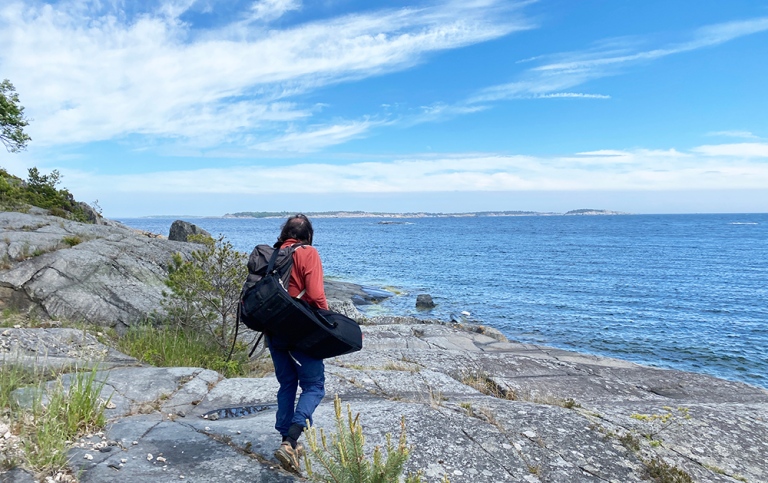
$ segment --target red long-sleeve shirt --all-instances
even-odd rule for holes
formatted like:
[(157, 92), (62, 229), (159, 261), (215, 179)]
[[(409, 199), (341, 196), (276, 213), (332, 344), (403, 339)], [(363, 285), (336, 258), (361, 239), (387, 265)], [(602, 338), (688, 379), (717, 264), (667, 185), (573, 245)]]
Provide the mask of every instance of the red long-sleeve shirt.
[[(309, 245), (304, 245), (297, 248), (293, 254), (293, 265), (289, 282), (288, 293), (293, 297), (297, 297), (303, 290), (307, 290), (301, 298), (312, 306), (324, 309), (328, 309), (328, 305), (324, 290), (323, 275), (323, 269), (319, 254), (315, 248)], [(283, 248), (300, 242), (294, 239), (288, 239), (280, 246)]]

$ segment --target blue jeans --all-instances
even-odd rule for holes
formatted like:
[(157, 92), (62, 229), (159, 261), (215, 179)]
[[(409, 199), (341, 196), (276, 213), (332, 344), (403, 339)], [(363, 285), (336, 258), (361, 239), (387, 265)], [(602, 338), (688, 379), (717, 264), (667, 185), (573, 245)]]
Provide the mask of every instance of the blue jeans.
[[(269, 347), (275, 370), (276, 377), (280, 386), (277, 395), (277, 409), (275, 429), (283, 436), (287, 436), (291, 424), (299, 424), (304, 428), (307, 424), (307, 419), (312, 424), (312, 414), (321, 401), (325, 394), (324, 381), (325, 381), (324, 364), (321, 359), (316, 359), (296, 350), (282, 349), (269, 338)], [(296, 398), (298, 386), (302, 390), (297, 403)]]

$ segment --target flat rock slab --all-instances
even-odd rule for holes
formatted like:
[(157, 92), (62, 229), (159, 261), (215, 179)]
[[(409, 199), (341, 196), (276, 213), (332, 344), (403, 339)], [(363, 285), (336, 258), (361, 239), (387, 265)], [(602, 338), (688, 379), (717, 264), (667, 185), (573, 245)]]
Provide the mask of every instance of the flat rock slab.
[[(314, 415), (314, 426), (329, 432), (335, 432), (334, 394), (355, 414), (360, 413), (368, 454), (385, 443), (388, 432), (397, 440), (404, 419), (408, 441), (413, 448), (405, 470), (421, 471), (425, 482), (438, 482), (446, 475), (452, 483), (531, 482), (648, 482), (650, 467), (683, 472), (701, 482), (768, 481), (768, 392), (756, 387), (697, 374), (651, 368), (618, 360), (502, 341), (489, 335), (440, 324), (398, 324), (363, 326), (365, 347), (361, 352), (326, 360), (326, 396)], [(114, 367), (97, 375), (105, 383), (101, 396), (113, 403), (107, 414), (111, 421), (103, 433), (79, 440), (71, 451), (72, 463), (83, 482), (124, 481), (191, 481), (301, 481), (280, 468), (273, 455), (280, 441), (274, 427), (277, 384), (273, 377), (225, 379), (213, 371), (196, 368)]]
[(179, 421), (167, 421), (157, 416), (148, 415), (125, 418), (111, 426), (105, 436), (109, 438), (122, 436), (112, 451), (102, 452), (85, 448), (76, 448), (71, 451), (74, 470), (81, 475), (79, 480), (84, 483), (113, 481), (130, 482), (158, 482), (179, 481), (202, 482), (247, 481), (271, 483), (292, 482), (295, 478), (273, 465), (265, 464), (225, 441), (218, 441), (204, 431)]
[(28, 366), (46, 366), (55, 368), (70, 367), (86, 368), (96, 365), (103, 368), (132, 365), (139, 365), (137, 360), (103, 344), (93, 335), (77, 329), (64, 328), (31, 329), (19, 328), (0, 329), (0, 362)]

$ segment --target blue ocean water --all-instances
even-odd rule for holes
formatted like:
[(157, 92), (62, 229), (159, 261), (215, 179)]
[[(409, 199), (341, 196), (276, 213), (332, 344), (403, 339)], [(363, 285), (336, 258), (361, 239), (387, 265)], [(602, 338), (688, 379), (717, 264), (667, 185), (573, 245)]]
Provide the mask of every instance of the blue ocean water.
[[(323, 260), (326, 276), (370, 286), (391, 288), (399, 294), (370, 311), (448, 320), (451, 313), (470, 312), (472, 320), (497, 328), (511, 339), (623, 359), (654, 366), (701, 372), (768, 388), (768, 214), (700, 214), (694, 215), (548, 216), (433, 218), (398, 219), (396, 223), (380, 224), (378, 218), (314, 218), (315, 244)], [(215, 235), (222, 234), (238, 249), (248, 253), (256, 243), (274, 243), (283, 219), (198, 218), (189, 220)], [(174, 218), (120, 219), (130, 226), (166, 235)], [(430, 312), (416, 312), (415, 299), (418, 293), (430, 293), (438, 306)]]

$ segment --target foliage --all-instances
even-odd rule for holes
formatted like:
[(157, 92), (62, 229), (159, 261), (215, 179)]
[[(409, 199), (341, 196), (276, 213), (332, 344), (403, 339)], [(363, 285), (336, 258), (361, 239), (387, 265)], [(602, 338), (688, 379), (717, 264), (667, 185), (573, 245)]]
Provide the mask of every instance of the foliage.
[(655, 481), (661, 483), (693, 483), (693, 479), (688, 473), (657, 458), (655, 458), (646, 463), (648, 475)]
[(67, 236), (62, 239), (62, 242), (67, 245), (71, 247), (73, 247), (79, 244), (83, 241), (79, 236), (75, 235), (71, 236)]
[(240, 344), (239, 350), (234, 353), (232, 359), (227, 361), (221, 347), (206, 334), (196, 331), (179, 327), (154, 327), (150, 325), (137, 325), (130, 328), (117, 342), (117, 349), (146, 363), (162, 367), (202, 367), (220, 372), (226, 377), (237, 377), (247, 375), (249, 371), (246, 345)]
[(630, 418), (647, 423), (650, 431), (643, 435), (652, 442), (661, 441), (656, 439), (661, 433), (674, 426), (681, 426), (686, 420), (690, 420), (689, 409), (684, 407), (679, 407), (674, 409), (665, 405), (663, 414), (631, 414)]
[(0, 407), (5, 411), (11, 410), (14, 406), (11, 394), (18, 388), (37, 384), (42, 381), (55, 377), (55, 373), (27, 367), (19, 364), (11, 363), (5, 363), (0, 366)]
[(61, 182), (62, 175), (56, 170), (46, 175), (41, 174), (37, 168), (29, 168), (28, 173), (28, 179), (24, 181), (17, 177), (9, 174), (5, 169), (0, 168), (0, 209), (18, 210), (30, 205), (50, 210), (53, 215), (88, 223), (88, 218), (80, 205), (66, 188), (58, 189), (57, 185)]
[[(310, 451), (305, 454), (305, 463), (308, 477), (313, 481), (332, 483), (387, 483), (399, 481), (410, 452), (406, 442), (405, 419), (401, 419), (401, 434), (397, 445), (392, 443), (391, 433), (386, 435), (386, 459), (383, 455), (380, 447), (375, 447), (371, 461), (364, 453), (365, 440), (359, 414), (353, 417), (349, 404), (347, 408), (347, 419), (343, 418), (340, 398), (336, 396), (334, 403), (337, 431), (328, 439), (322, 429), (318, 432), (313, 426), (306, 430), (307, 440)], [(421, 483), (420, 473), (407, 475), (405, 483)], [(313, 459), (323, 468), (323, 473), (315, 472), (312, 468)]]
[(488, 374), (482, 371), (464, 371), (460, 376), (456, 378), (460, 382), (476, 389), (482, 393), (497, 398), (511, 400), (516, 400), (517, 396), (513, 389), (505, 388), (500, 385)]
[[(23, 465), (43, 475), (49, 475), (60, 471), (66, 467), (68, 462), (67, 449), (68, 442), (85, 433), (103, 427), (106, 423), (104, 412), (109, 400), (99, 399), (105, 383), (96, 381), (97, 367), (83, 373), (77, 371), (71, 374), (69, 388), (65, 389), (60, 375), (50, 388), (45, 391), (45, 381), (56, 375), (50, 370), (24, 367), (18, 364), (3, 364), (0, 368), (0, 401), (3, 411), (10, 413), (12, 430), (20, 434), (24, 458)], [(31, 408), (21, 408), (10, 395), (17, 389), (30, 386), (35, 388)]]
[(8, 151), (12, 153), (25, 149), (27, 144), (32, 139), (24, 132), (24, 128), (29, 124), (28, 120), (24, 116), (24, 107), (20, 105), (19, 97), (12, 83), (7, 78), (0, 83), (0, 139)]
[(189, 236), (189, 241), (201, 243), (202, 248), (193, 252), (190, 260), (184, 260), (180, 254), (175, 254), (169, 269), (169, 275), (165, 283), (170, 289), (171, 293), (164, 293), (163, 306), (171, 320), (182, 327), (206, 332), (223, 348), (228, 348), (232, 342), (237, 322), (236, 316), (242, 284), (247, 274), (246, 255), (234, 249), (231, 243), (220, 236), (217, 240), (199, 235)]

